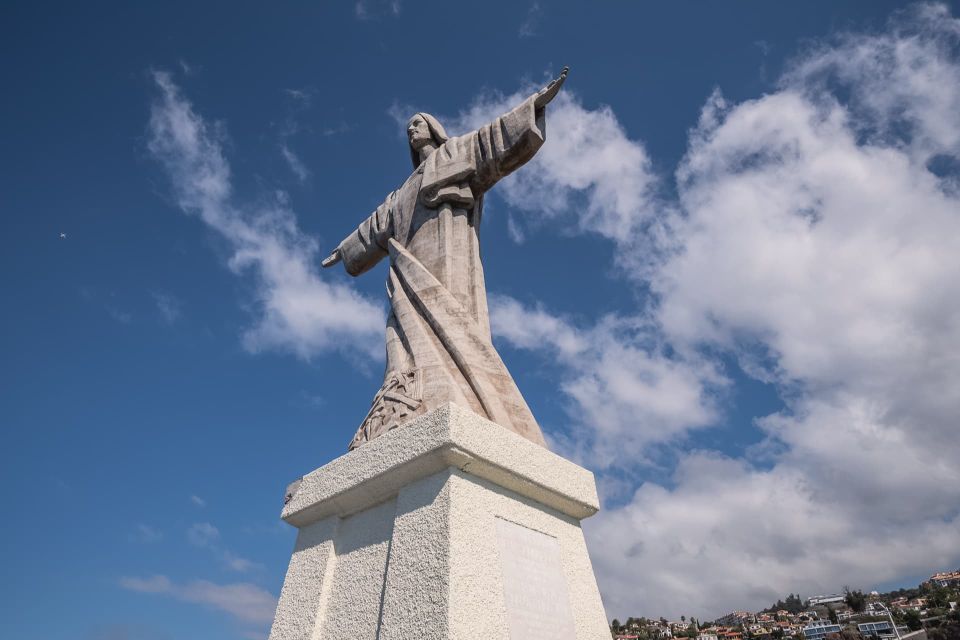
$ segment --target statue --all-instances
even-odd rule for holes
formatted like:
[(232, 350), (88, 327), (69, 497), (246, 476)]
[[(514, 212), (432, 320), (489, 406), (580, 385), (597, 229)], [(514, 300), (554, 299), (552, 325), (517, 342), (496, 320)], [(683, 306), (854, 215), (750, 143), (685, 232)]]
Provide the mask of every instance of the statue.
[(434, 116), (420, 112), (410, 119), (407, 129), (414, 172), (321, 263), (327, 268), (342, 261), (348, 274), (358, 276), (389, 255), (390, 263), (387, 291), (391, 306), (386, 329), (386, 368), (384, 381), (350, 446), (350, 450), (447, 402), (454, 402), (545, 447), (541, 430), (492, 343), (479, 240), (484, 194), (500, 180), (530, 160), (545, 142), (545, 107), (558, 93), (568, 73), (566, 66), (557, 78), (509, 112), (471, 133), (451, 139)]

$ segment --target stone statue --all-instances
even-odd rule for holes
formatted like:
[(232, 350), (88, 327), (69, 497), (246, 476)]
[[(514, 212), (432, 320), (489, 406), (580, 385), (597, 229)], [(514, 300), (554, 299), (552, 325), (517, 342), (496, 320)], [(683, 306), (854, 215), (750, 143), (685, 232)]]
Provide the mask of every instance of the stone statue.
[(569, 72), (566, 66), (557, 78), (509, 112), (471, 133), (450, 139), (435, 117), (421, 112), (410, 118), (407, 129), (414, 172), (321, 263), (327, 268), (342, 261), (349, 275), (361, 275), (389, 254), (390, 264), (387, 291), (391, 306), (386, 329), (386, 368), (384, 381), (349, 448), (355, 448), (427, 411), (452, 401), (541, 445), (545, 445), (539, 426), (492, 343), (479, 240), (484, 194), (500, 180), (531, 159), (545, 142), (545, 106), (557, 95)]

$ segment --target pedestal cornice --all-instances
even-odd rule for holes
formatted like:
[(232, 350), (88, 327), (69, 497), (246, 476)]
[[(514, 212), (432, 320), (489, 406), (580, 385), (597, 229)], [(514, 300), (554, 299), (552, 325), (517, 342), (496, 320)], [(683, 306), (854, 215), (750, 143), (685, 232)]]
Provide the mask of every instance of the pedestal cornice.
[(454, 404), (448, 404), (393, 430), (307, 474), (282, 511), (282, 518), (291, 525), (300, 528), (332, 515), (342, 517), (361, 511), (396, 495), (400, 487), (449, 467), (455, 467), (466, 473), (479, 477), (579, 520), (593, 515), (600, 509), (594, 478), (591, 472), (504, 428)]

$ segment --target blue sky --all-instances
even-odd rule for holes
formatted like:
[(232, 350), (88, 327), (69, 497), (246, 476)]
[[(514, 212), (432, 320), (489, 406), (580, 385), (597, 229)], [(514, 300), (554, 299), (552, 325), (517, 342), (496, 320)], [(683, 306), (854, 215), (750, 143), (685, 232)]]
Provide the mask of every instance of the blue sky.
[(410, 167), (402, 125), (413, 111), (430, 110), (455, 132), (483, 123), (569, 64), (570, 81), (548, 112), (548, 142), (535, 161), (497, 187), (486, 205), (482, 247), (496, 343), (553, 447), (596, 472), (606, 509), (584, 525), (608, 614), (716, 617), (732, 609), (763, 607), (786, 593), (914, 584), (932, 571), (960, 564), (958, 447), (960, 304), (960, 6), (892, 3), (493, 3), (483, 8), (397, 1), (268, 7), (247, 3), (63, 6), (8, 3), (0, 10), (2, 268), (5, 305), (0, 320), (3, 527), (0, 531), (4, 637), (120, 639), (265, 637), (295, 534), (278, 520), (285, 483), (343, 453), (381, 380), (384, 265), (358, 279), (319, 270), (318, 260), (405, 178)]

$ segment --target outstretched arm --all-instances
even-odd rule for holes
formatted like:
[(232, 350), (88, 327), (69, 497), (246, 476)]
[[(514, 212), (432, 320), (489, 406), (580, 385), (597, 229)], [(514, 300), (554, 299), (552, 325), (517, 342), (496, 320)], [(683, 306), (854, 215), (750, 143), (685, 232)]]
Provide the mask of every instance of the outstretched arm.
[(328, 257), (324, 259), (321, 263), (324, 268), (328, 268), (337, 264), (342, 260), (342, 253), (339, 246), (334, 249)]
[(393, 220), (396, 192), (392, 192), (382, 204), (332, 251), (321, 263), (323, 267), (328, 268), (342, 262), (347, 272), (351, 275), (356, 276), (368, 270), (388, 254), (386, 246), (393, 231)]
[(538, 92), (535, 99), (535, 106), (539, 109), (544, 107), (555, 98), (564, 83), (569, 72), (569, 67), (564, 66), (559, 76)]
[(569, 72), (568, 67), (564, 67), (559, 76), (536, 93), (531, 95), (511, 111), (498, 117), (491, 123), (480, 128), (469, 137), (472, 142), (476, 170), (470, 184), (475, 196), (487, 191), (497, 182), (530, 160), (544, 143), (546, 136), (546, 105), (555, 98), (564, 83)]

